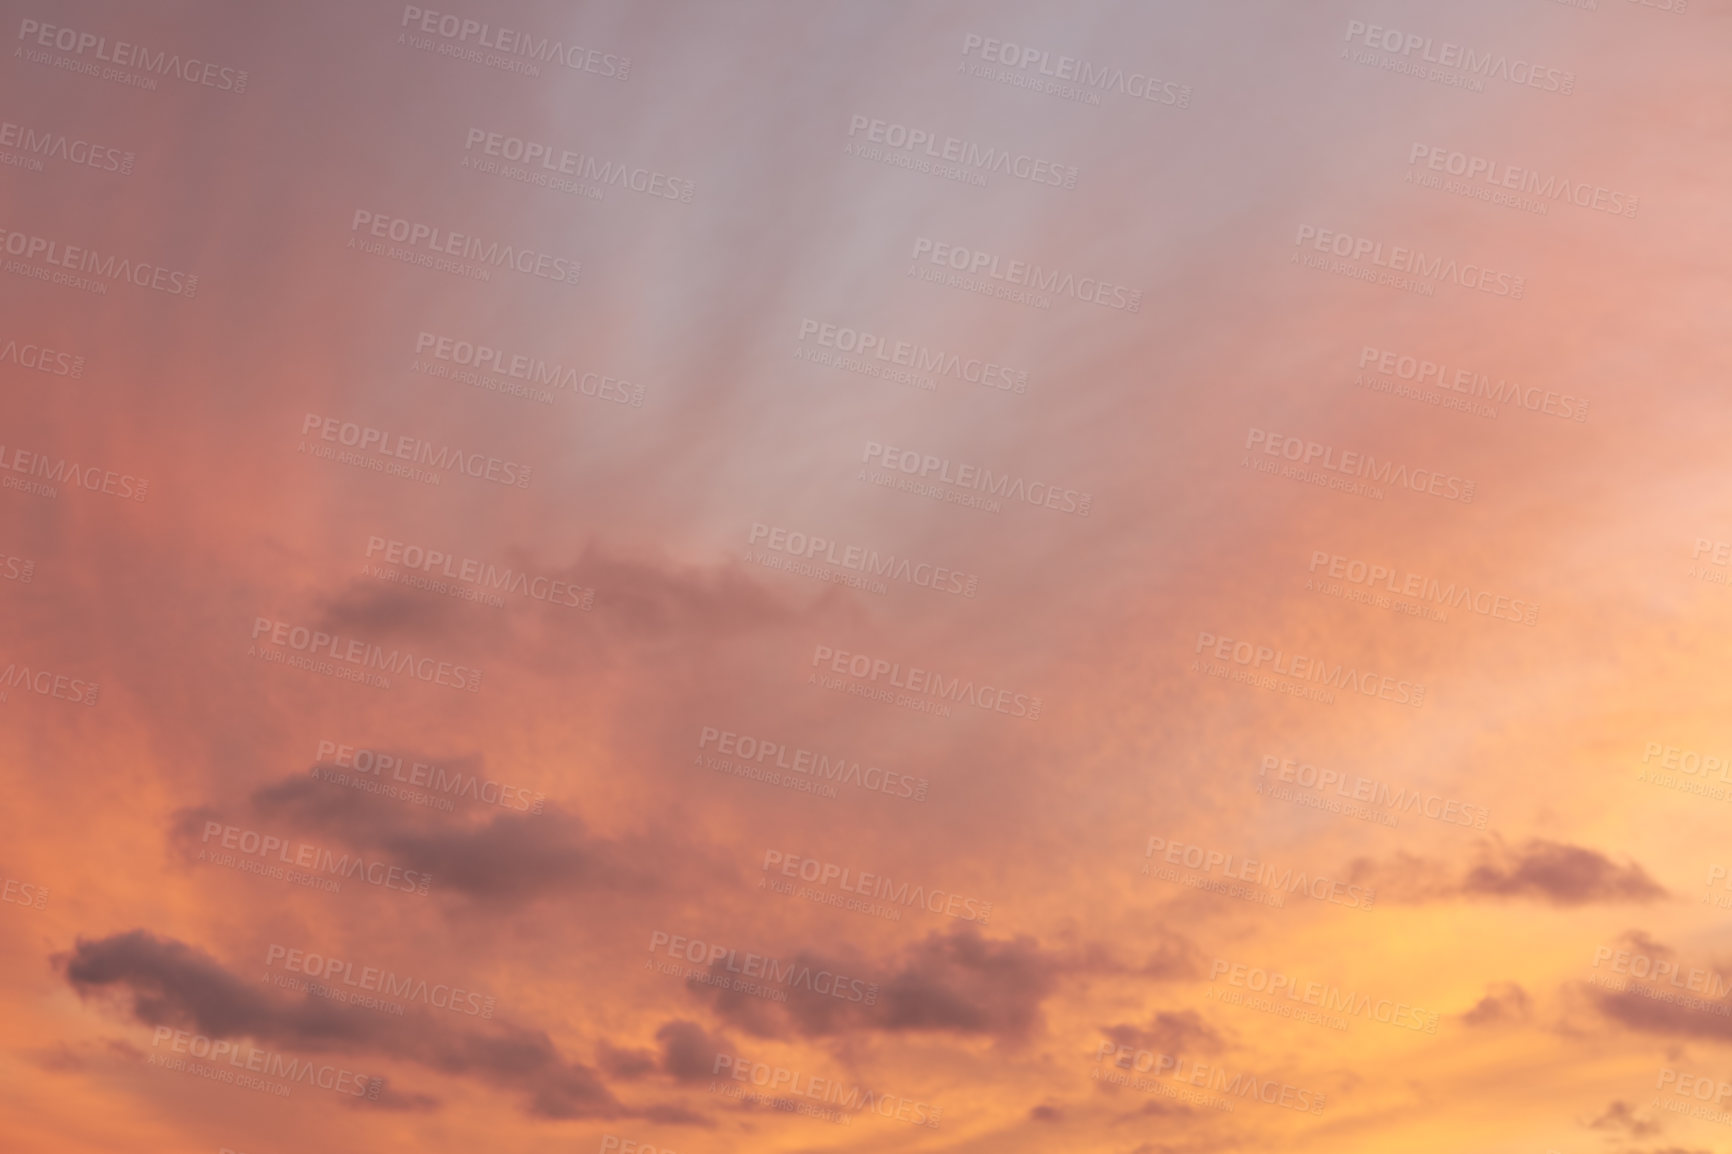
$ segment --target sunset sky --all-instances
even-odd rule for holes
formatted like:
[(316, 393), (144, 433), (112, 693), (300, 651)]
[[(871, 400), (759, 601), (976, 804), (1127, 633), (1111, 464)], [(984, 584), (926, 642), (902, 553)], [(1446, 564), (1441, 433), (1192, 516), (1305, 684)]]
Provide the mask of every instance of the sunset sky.
[(0, 860), (0, 1147), (23, 1154), (440, 1152), (1094, 1154), (1695, 1154), (1732, 1149), (1732, 729), (1724, 655), (1732, 638), (1731, 366), (1732, 6), (1721, 0), (690, 4), (118, 3), (6, 4), (12, 47), (0, 72), (0, 765), (6, 793)]

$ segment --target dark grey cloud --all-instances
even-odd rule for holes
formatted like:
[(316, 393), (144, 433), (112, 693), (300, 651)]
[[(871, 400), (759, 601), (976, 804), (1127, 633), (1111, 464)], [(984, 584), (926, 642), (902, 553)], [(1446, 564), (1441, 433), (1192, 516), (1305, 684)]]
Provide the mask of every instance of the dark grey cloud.
[(736, 1052), (734, 1044), (720, 1035), (713, 1035), (698, 1024), (687, 1020), (675, 1020), (664, 1023), (657, 1031), (655, 1037), (660, 1046), (659, 1067), (664, 1073), (682, 1082), (697, 1082), (713, 1077), (716, 1055)]
[(1461, 1015), (1464, 1024), (1474, 1027), (1482, 1027), (1527, 1021), (1532, 1016), (1533, 1000), (1519, 984), (1508, 982), (1493, 984), (1486, 994), (1472, 1007)]
[[(630, 897), (664, 890), (678, 874), (715, 876), (722, 866), (702, 858), (700, 850), (641, 835), (616, 840), (594, 834), (581, 818), (548, 799), (539, 814), (483, 805), (448, 813), (403, 805), (298, 774), (254, 791), (247, 812), (237, 818), (205, 805), (177, 811), (170, 832), (186, 857), (196, 856), (208, 820), (357, 853), (433, 877), (431, 891), (441, 895), (455, 894), (493, 906), (514, 907), (542, 897), (580, 892)], [(479, 757), (422, 758), (450, 774), (489, 779)]]
[[(854, 955), (802, 950), (782, 960), (794, 975), (812, 975), (786, 984), (787, 1001), (772, 1001), (716, 984), (688, 981), (688, 988), (728, 1023), (759, 1037), (828, 1036), (857, 1031), (896, 1033), (932, 1032), (985, 1037), (1011, 1044), (1025, 1042), (1043, 1026), (1042, 1006), (1068, 974), (1138, 972), (1140, 967), (1111, 961), (1102, 950), (1051, 949), (1026, 934), (1007, 939), (988, 938), (971, 924), (945, 932), (933, 931), (885, 962), (873, 962)], [(840, 997), (819, 991), (819, 975), (837, 975), (849, 982), (849, 995)], [(710, 968), (717, 977), (728, 975), (723, 961)]]
[(1102, 1028), (1102, 1033), (1117, 1045), (1175, 1055), (1195, 1052), (1218, 1053), (1226, 1044), (1226, 1039), (1194, 1010), (1157, 1011), (1144, 1026), (1126, 1023)]
[(1668, 895), (1636, 862), (1617, 863), (1601, 851), (1533, 837), (1514, 847), (1495, 837), (1480, 843), (1471, 862), (1464, 866), (1401, 852), (1382, 860), (1359, 858), (1349, 865), (1350, 880), (1376, 888), (1379, 903), (1471, 899), (1524, 899), (1565, 907), (1607, 903), (1648, 903)]
[(1662, 1123), (1658, 1117), (1643, 1118), (1629, 1103), (1622, 1100), (1613, 1100), (1599, 1116), (1585, 1124), (1591, 1129), (1611, 1131), (1637, 1138), (1658, 1134), (1662, 1129)]
[(1619, 865), (1596, 850), (1533, 838), (1518, 848), (1510, 849), (1497, 842), (1487, 848), (1481, 861), (1469, 870), (1461, 885), (1463, 894), (1505, 897), (1529, 897), (1560, 905), (1577, 905), (1601, 902), (1650, 902), (1667, 894), (1640, 866), (1632, 862)]
[[(523, 1095), (525, 1112), (545, 1118), (605, 1118), (646, 1115), (650, 1108), (665, 1120), (697, 1118), (676, 1107), (632, 1108), (620, 1103), (595, 1069), (563, 1056), (546, 1032), (499, 1020), (473, 1025), (428, 1013), (403, 1016), (363, 1014), (309, 994), (298, 1000), (282, 998), (233, 974), (212, 956), (179, 941), (138, 929), (96, 940), (79, 939), (74, 949), (54, 959), (71, 988), (83, 999), (113, 999), (135, 1020), (150, 1026), (171, 1026), (218, 1038), (250, 1038), (266, 1045), (306, 1051), (358, 1050), (420, 1065), (453, 1077), (470, 1078)], [(390, 1105), (405, 1110), (430, 1109), (437, 1102), (425, 1095), (395, 1094)]]

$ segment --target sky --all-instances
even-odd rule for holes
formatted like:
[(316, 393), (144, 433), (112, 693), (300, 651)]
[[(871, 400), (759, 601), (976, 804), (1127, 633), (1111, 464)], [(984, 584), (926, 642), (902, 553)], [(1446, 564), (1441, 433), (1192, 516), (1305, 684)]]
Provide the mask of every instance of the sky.
[(0, 1111), (9, 1151), (862, 1153), (873, 1152), (1692, 1154), (1732, 1149), (1732, 754), (1722, 657), (1732, 630), (1732, 492), (1726, 488), (1730, 6), (1698, 0), (1071, 4), (220, 4), (7, 3), (0, 85), (0, 824)]

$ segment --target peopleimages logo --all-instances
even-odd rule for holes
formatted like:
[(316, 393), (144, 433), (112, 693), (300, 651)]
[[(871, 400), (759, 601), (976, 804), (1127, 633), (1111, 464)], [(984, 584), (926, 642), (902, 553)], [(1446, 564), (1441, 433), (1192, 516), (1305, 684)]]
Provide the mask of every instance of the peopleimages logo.
[(404, 5), (399, 27), (428, 36), (438, 36), (451, 50), (440, 53), (487, 63), (495, 63), (497, 58), (485, 58), (475, 49), (485, 49), (501, 54), (505, 61), (518, 67), (509, 70), (539, 75), (538, 64), (556, 64), (572, 71), (586, 72), (621, 81), (629, 79), (630, 59), (545, 36), (412, 5)]
[[(1216, 958), (1209, 968), (1209, 981), (1270, 998), (1284, 998), (1303, 1007), (1316, 1007), (1323, 1014), (1349, 1015), (1388, 1026), (1431, 1034), (1438, 1033), (1438, 1012), (1388, 998), (1378, 998), (1327, 982), (1306, 981), (1275, 970)], [(1246, 1003), (1245, 998), (1218, 995), (1219, 1002)], [(1275, 1003), (1282, 1017), (1289, 1017), (1290, 1009)], [(1252, 1000), (1252, 1008), (1268, 1008)]]
[[(1494, 51), (1481, 51), (1450, 41), (1437, 42), (1432, 37), (1350, 19), (1343, 39), (1349, 43), (1391, 54), (1409, 67), (1390, 69), (1395, 71), (1416, 70), (1413, 60), (1434, 66), (1440, 80), (1447, 76), (1483, 82), (1489, 79), (1500, 79), (1510, 83), (1565, 95), (1573, 94), (1575, 77), (1574, 72), (1541, 65)], [(1349, 55), (1350, 50), (1343, 48), (1343, 56)]]
[[(335, 450), (321, 450), (316, 442), (320, 440), (362, 453), (428, 466), (434, 472), (399, 466), (408, 475), (433, 478), (433, 483), (438, 483), (441, 476), (454, 473), (508, 487), (528, 487), (534, 466), (450, 445), (316, 413), (307, 413), (303, 419), (298, 452), (349, 463), (362, 463), (363, 459), (349, 460), (350, 454), (337, 454)], [(307, 440), (315, 441), (310, 451)]]
[(1370, 911), (1375, 899), (1375, 889), (1307, 872), (1220, 850), (1151, 835), (1147, 840), (1143, 873), (1152, 875), (1157, 853), (1161, 862), (1204, 875), (1214, 874), (1218, 866), (1221, 878), (1249, 883), (1278, 895), (1298, 893), (1317, 901)]
[[(1389, 274), (1405, 274), (1387, 282), (1421, 286), (1430, 296), (1430, 282), (1447, 282), (1514, 300), (1524, 299), (1525, 277), (1495, 270), (1471, 262), (1463, 263), (1450, 256), (1427, 255), (1424, 251), (1402, 245), (1391, 245), (1386, 255), (1384, 242), (1302, 223), (1298, 228), (1294, 244), (1303, 248), (1309, 241), (1310, 249), (1349, 261), (1368, 260), (1373, 267), (1389, 270)], [(1414, 282), (1404, 278), (1409, 275), (1420, 279)]]
[[(186, 298), (196, 297), (199, 283), (197, 275), (98, 250), (0, 226), (0, 251), (23, 262), (38, 262), (66, 272), (31, 271), (27, 263), (7, 270), (105, 295), (108, 282), (129, 283), (135, 286)], [(96, 281), (78, 274), (88, 274), (101, 279)]]
[(376, 750), (325, 739), (318, 742), (316, 756), (318, 761), (383, 781), (388, 769), (391, 781), (429, 790), (433, 794), (473, 800), (520, 812), (540, 814), (544, 811), (545, 795), (522, 786), (482, 778), (478, 775)]
[[(261, 873), (259, 866), (266, 862), (315, 871), (335, 878), (358, 879), (374, 886), (422, 896), (428, 893), (432, 875), (426, 872), (406, 869), (379, 859), (370, 860), (363, 854), (337, 853), (329, 848), (302, 841), (292, 846), (285, 838), (208, 819), (204, 824), (198, 860), (226, 866), (245, 859), (251, 867), (242, 872)], [(242, 859), (221, 851), (235, 851), (246, 858)]]
[[(1016, 153), (952, 136), (941, 136), (933, 130), (875, 118), (855, 113), (851, 118), (848, 135), (852, 138), (863, 134), (867, 142), (989, 173), (997, 173), (1036, 183), (1071, 189), (1077, 185), (1078, 167), (1022, 153)], [(863, 151), (870, 159), (877, 157)]]
[[(1160, 1077), (1168, 1077), (1181, 1084), (1211, 1090), (1228, 1098), (1244, 1099), (1310, 1114), (1322, 1114), (1326, 1103), (1325, 1094), (1245, 1071), (1230, 1072), (1223, 1067), (1206, 1065), (1180, 1055), (1169, 1055), (1107, 1041), (1099, 1044), (1095, 1062)], [(1093, 1077), (1098, 1080), (1106, 1080), (1097, 1064)]]
[(1379, 375), (1502, 404), (1518, 406), (1526, 410), (1578, 422), (1586, 422), (1590, 404), (1588, 400), (1571, 395), (1519, 384), (1500, 377), (1494, 381), (1488, 374), (1407, 353), (1364, 345), (1357, 366), (1363, 370), (1369, 368)]
[(888, 470), (965, 489), (972, 490), (1013, 501), (1018, 500), (1062, 512), (1088, 516), (1092, 503), (1092, 494), (1021, 477), (968, 463), (959, 463), (912, 449), (904, 449), (874, 441), (866, 441), (861, 462), (868, 464), (876, 463)]
[(1535, 197), (1543, 215), (1547, 202), (1563, 200), (1575, 206), (1634, 219), (1639, 209), (1640, 198), (1601, 186), (1551, 175), (1544, 176), (1532, 169), (1421, 142), (1414, 142), (1409, 150), (1407, 182), (1414, 183), (1414, 166), (1423, 160), (1425, 170), (1463, 178), (1471, 188), (1476, 181), (1488, 187), (1483, 192), (1510, 192)]
[[(1094, 97), (1083, 102), (1099, 104), (1098, 92), (1107, 92), (1181, 108), (1189, 107), (1192, 91), (1189, 85), (1172, 81), (1164, 81), (1148, 73), (1093, 63), (1084, 59), (1050, 52), (1044, 49), (969, 33), (964, 38), (962, 53), (965, 60), (973, 55), (982, 61), (1057, 81), (1074, 82), (1079, 95)], [(1065, 85), (1056, 84), (1043, 90), (1075, 99), (1071, 89)]]
[(1328, 661), (1315, 656), (1287, 652), (1280, 648), (1199, 631), (1193, 653), (1199, 655), (1207, 652), (1220, 662), (1230, 661), (1258, 672), (1267, 666), (1270, 673), (1307, 682), (1316, 682), (1327, 688), (1350, 691), (1417, 708), (1424, 704), (1425, 685), (1336, 662), (1332, 668)]
[(721, 764), (763, 768), (766, 763), (774, 769), (791, 772), (838, 784), (851, 784), (860, 789), (920, 801), (926, 800), (929, 783), (925, 778), (915, 778), (905, 773), (885, 769), (838, 751), (827, 753), (757, 736), (705, 725), (701, 731), (697, 747), (700, 764), (706, 759), (705, 751), (724, 760)]
[[(465, 141), (465, 153), (478, 152), (484, 157), (522, 165), (518, 170), (499, 169), (526, 183), (564, 189), (557, 177), (587, 182), (598, 190), (610, 185), (658, 198), (690, 204), (695, 190), (692, 181), (667, 175), (659, 171), (598, 158), (549, 143), (512, 136), (477, 127), (469, 129)], [(479, 165), (466, 156), (465, 164)]]
[(37, 910), (45, 909), (50, 892), (47, 888), (15, 878), (5, 878), (0, 888), (0, 902), (14, 904)]
[(1446, 584), (1436, 577), (1404, 570), (1397, 566), (1351, 558), (1324, 550), (1313, 550), (1307, 573), (1318, 575), (1320, 570), (1329, 578), (1412, 598), (1444, 608), (1466, 608), (1481, 616), (1532, 626), (1537, 622), (1537, 604), (1481, 588), (1477, 592), (1469, 583), (1452, 581)]
[[(280, 1053), (257, 1048), (253, 1045), (191, 1033), (168, 1026), (156, 1026), (153, 1033), (152, 1046), (159, 1047), (166, 1043), (172, 1053), (187, 1053), (196, 1058), (207, 1058), (214, 1063), (226, 1057), (232, 1066), (292, 1083), (302, 1082), (335, 1092), (377, 1101), (385, 1083), (383, 1078), (356, 1073), (344, 1068), (297, 1058), (287, 1058)], [(236, 1081), (231, 1075), (217, 1080)]]
[(398, 243), (416, 254), (452, 257), (498, 268), (506, 268), (545, 280), (568, 284), (577, 284), (582, 262), (525, 247), (506, 244), (400, 217), (358, 209), (352, 215), (351, 232), (361, 236)]
[(755, 522), (748, 533), (748, 544), (792, 557), (823, 563), (876, 578), (885, 578), (973, 599), (978, 590), (979, 579), (977, 575), (892, 554), (882, 555), (872, 548), (844, 543), (825, 537)]
[(972, 704), (985, 711), (993, 711), (1020, 718), (1039, 719), (1043, 702), (1040, 697), (999, 688), (959, 677), (947, 677), (936, 671), (910, 666), (905, 669), (901, 663), (819, 644), (815, 646), (811, 666), (854, 679), (848, 690), (863, 696), (875, 696), (888, 692), (873, 689), (880, 683), (923, 697), (914, 699), (925, 703), (926, 696), (945, 702)]
[(0, 119), (0, 150), (17, 150), (0, 152), (0, 163), (41, 172), (43, 159), (58, 160), (75, 166), (128, 175), (133, 171), (135, 156), (133, 152), (52, 130)]
[(993, 904), (959, 894), (904, 881), (899, 887), (886, 875), (784, 851), (766, 850), (761, 868), (767, 874), (774, 870), (783, 876), (873, 899), (881, 899), (906, 908), (918, 907), (964, 920), (987, 924)]
[(479, 692), (483, 671), (428, 657), (418, 657), (413, 651), (394, 648), (388, 651), (378, 644), (265, 617), (256, 617), (250, 634), (256, 646), (270, 645), (291, 651), (324, 657), (353, 666), (356, 670), (373, 669), (396, 674), (406, 674), (421, 681), (451, 688)]
[(1372, 454), (1351, 450), (1344, 450), (1322, 443), (1252, 427), (1248, 429), (1244, 448), (1293, 462), (1302, 470), (1316, 469), (1382, 485), (1398, 487), (1461, 503), (1472, 503), (1476, 490), (1475, 482), (1433, 469), (1414, 468), (1385, 459), (1381, 462)]
[(741, 1056), (716, 1054), (712, 1070), (713, 1077), (726, 1076), (736, 1081), (763, 1087), (777, 1096), (770, 1102), (790, 1104), (776, 1107), (798, 1113), (792, 1106), (805, 1105), (800, 1099), (809, 1099), (835, 1108), (844, 1122), (853, 1115), (871, 1113), (916, 1125), (938, 1128), (942, 1114), (942, 1107), (898, 1095), (881, 1092), (858, 1084), (847, 1085), (841, 1079), (817, 1077), (800, 1071), (749, 1060)]
[(718, 971), (761, 979), (791, 992), (803, 989), (815, 994), (869, 1006), (877, 1004), (879, 985), (800, 962), (785, 962), (777, 958), (748, 951), (743, 954), (735, 948), (658, 930), (652, 932), (649, 953), (665, 952), (667, 956)]
[(17, 338), (8, 337), (0, 341), (0, 364), (14, 364), (21, 368), (56, 376), (76, 378), (82, 377), (85, 365), (85, 357), (27, 341), (21, 344)]
[(1281, 784), (1296, 785), (1321, 797), (1334, 785), (1334, 795), (1349, 804), (1360, 803), (1373, 814), (1383, 810), (1392, 821), (1397, 815), (1418, 813), (1434, 821), (1485, 829), (1490, 812), (1483, 807), (1408, 786), (1392, 787), (1384, 782), (1274, 755), (1266, 754), (1260, 760), (1258, 793), (1278, 791)]
[[(249, 77), (246, 71), (162, 50), (153, 51), (145, 46), (118, 40), (111, 44), (106, 37), (69, 27), (52, 25), (28, 18), (21, 20), (17, 39), (40, 48), (69, 53), (76, 57), (88, 55), (95, 60), (157, 76), (172, 76), (191, 84), (239, 94), (245, 93)], [(86, 66), (73, 71), (87, 71)]]
[(484, 343), (422, 331), (416, 336), (414, 369), (434, 376), (447, 377), (485, 389), (552, 403), (554, 389), (637, 408), (644, 404), (644, 386), (620, 378), (492, 346)]
[[(1719, 971), (1697, 967), (1683, 969), (1675, 958), (1658, 957), (1625, 949), (1616, 949), (1610, 946), (1600, 946), (1595, 949), (1592, 965), (1597, 969), (1606, 962), (1613, 973), (1655, 982), (1663, 982), (1675, 988), (1702, 994), (1714, 1000), (1715, 1012), (1725, 1015), (1729, 1012), (1725, 1000), (1732, 995), (1732, 976)], [(1637, 987), (1630, 987), (1630, 992), (1636, 992)]]
[[(936, 241), (924, 236), (916, 239), (912, 253), (911, 274), (922, 280), (933, 280), (1018, 301), (1032, 293), (1037, 300), (1051, 294), (1122, 311), (1138, 312), (1143, 291), (1036, 264), (982, 250)], [(946, 273), (930, 274), (919, 268), (922, 262), (942, 268)]]
[(496, 1002), (494, 997), (447, 984), (430, 984), (423, 979), (399, 975), (390, 970), (371, 966), (357, 967), (354, 962), (308, 950), (288, 947), (272, 943), (267, 948), (265, 964), (326, 983), (337, 982), (352, 989), (412, 1001), (454, 1013), (489, 1019), (493, 1018)]
[(38, 667), (34, 669), (28, 664), (9, 662), (0, 673), (0, 685), (6, 692), (0, 692), (0, 702), (4, 701), (10, 690), (21, 689), (61, 700), (92, 706), (97, 705), (100, 688), (98, 683), (74, 676), (58, 673)]
[(58, 496), (60, 484), (130, 500), (144, 501), (149, 493), (149, 481), (129, 473), (122, 473), (93, 464), (81, 465), (75, 460), (26, 449), (0, 444), (0, 472), (13, 472), (40, 479), (36, 481), (21, 481), (6, 476), (1, 485), (54, 498)]
[(370, 563), (382, 559), (386, 564), (430, 576), (440, 576), (476, 587), (476, 591), (490, 594), (507, 593), (559, 606), (587, 610), (593, 606), (594, 589), (569, 582), (510, 568), (501, 569), (490, 563), (440, 550), (370, 534), (365, 554)]
[(822, 347), (922, 373), (943, 376), (1017, 394), (1027, 393), (1029, 372), (993, 362), (867, 331), (802, 317), (798, 340), (803, 343), (810, 340)]

